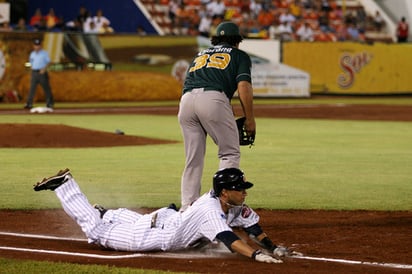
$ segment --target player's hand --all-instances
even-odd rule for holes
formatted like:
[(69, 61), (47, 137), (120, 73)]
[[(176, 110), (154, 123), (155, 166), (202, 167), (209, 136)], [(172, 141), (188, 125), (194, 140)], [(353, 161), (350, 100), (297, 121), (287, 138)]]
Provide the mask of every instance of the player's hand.
[(262, 251), (258, 250), (256, 251), (255, 251), (253, 256), (252, 256), (256, 261), (266, 263), (283, 263), (283, 261), (279, 259), (274, 258), (268, 255), (262, 253)]
[(278, 257), (284, 257), (289, 255), (289, 251), (286, 247), (280, 246), (277, 247), (273, 250), (273, 254)]
[(303, 254), (299, 252), (294, 251), (282, 246), (278, 246), (273, 250), (273, 254), (277, 257), (295, 256), (303, 256)]
[(254, 118), (250, 119), (251, 118), (246, 118), (245, 123), (245, 129), (249, 137), (250, 136), (255, 136), (256, 134), (256, 123)]

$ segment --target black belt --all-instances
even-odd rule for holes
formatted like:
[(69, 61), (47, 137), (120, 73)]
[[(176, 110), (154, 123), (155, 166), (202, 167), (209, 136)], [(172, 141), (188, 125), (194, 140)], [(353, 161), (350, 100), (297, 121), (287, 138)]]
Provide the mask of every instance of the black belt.
[(204, 88), (203, 87), (204, 91), (213, 91), (224, 92), (222, 90), (214, 88), (208, 87)]
[(37, 70), (33, 69), (32, 72), (40, 72), (42, 70)]

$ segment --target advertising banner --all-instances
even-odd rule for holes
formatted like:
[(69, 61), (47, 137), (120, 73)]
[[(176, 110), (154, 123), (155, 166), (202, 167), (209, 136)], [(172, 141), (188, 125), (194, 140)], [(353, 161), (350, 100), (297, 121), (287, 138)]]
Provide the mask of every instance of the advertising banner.
[(285, 43), (283, 47), (283, 57), (284, 63), (306, 71), (311, 75), (311, 93), (334, 94), (348, 94), (352, 95), (373, 94), (408, 94), (412, 93), (412, 83), (410, 73), (412, 70), (412, 44), (390, 44), (376, 43), (372, 45), (348, 42), (340, 43), (317, 43), (294, 42), (290, 43)]

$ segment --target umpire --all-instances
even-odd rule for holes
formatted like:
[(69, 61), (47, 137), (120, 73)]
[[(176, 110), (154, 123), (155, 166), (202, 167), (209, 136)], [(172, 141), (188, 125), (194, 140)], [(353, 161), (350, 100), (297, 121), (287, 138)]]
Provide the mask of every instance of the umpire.
[(232, 22), (223, 22), (216, 28), (216, 33), (211, 39), (212, 47), (200, 51), (194, 58), (188, 69), (183, 88), (183, 94), (180, 101), (178, 117), (184, 141), (185, 151), (185, 166), (181, 181), (182, 212), (191, 203), (199, 197), (201, 189), (201, 184), (206, 148), (206, 138), (208, 134), (218, 147), (219, 169), (230, 168), (239, 168), (240, 162), (240, 153), (239, 136), (231, 103), (232, 96), (237, 90), (245, 119), (245, 128), (248, 135), (254, 136), (256, 129), (253, 107), (253, 91), (251, 81), (251, 59), (247, 53), (239, 49), (239, 44), (243, 39), (240, 34), (238, 26)]
[(49, 76), (47, 70), (50, 63), (50, 58), (48, 52), (43, 49), (42, 48), (40, 39), (33, 39), (33, 50), (30, 54), (29, 59), (31, 66), (31, 76), (30, 89), (26, 104), (24, 107), (26, 109), (31, 109), (33, 106), (33, 100), (36, 92), (36, 88), (39, 83), (42, 87), (46, 98), (46, 106), (52, 109), (54, 105), (54, 100), (51, 88), (49, 82)]

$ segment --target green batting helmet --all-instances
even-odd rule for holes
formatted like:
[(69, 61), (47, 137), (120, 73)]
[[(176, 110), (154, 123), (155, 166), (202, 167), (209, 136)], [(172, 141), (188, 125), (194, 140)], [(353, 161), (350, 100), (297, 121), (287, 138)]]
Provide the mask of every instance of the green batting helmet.
[(235, 23), (231, 22), (223, 22), (219, 24), (216, 30), (216, 36), (240, 36), (240, 32), (238, 27)]

